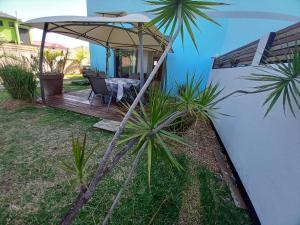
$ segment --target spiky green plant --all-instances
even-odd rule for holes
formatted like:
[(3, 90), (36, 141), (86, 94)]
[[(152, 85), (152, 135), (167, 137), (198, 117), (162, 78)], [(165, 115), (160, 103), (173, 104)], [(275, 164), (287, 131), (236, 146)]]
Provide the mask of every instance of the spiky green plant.
[(197, 45), (195, 35), (193, 30), (193, 26), (194, 27), (199, 30), (199, 27), (197, 23), (197, 17), (199, 17), (209, 21), (215, 24), (219, 25), (218, 23), (206, 14), (203, 10), (207, 10), (214, 6), (226, 5), (224, 3), (203, 1), (189, 0), (148, 0), (147, 3), (157, 7), (151, 10), (147, 11), (153, 13), (157, 16), (150, 23), (150, 25), (157, 25), (159, 29), (164, 28), (165, 33), (169, 31), (169, 35), (171, 36), (174, 34), (176, 26), (178, 22), (178, 9), (181, 8), (181, 15), (183, 19), (183, 25), (180, 30), (182, 39), (182, 43), (184, 43), (184, 29), (186, 29), (196, 49), (197, 49)]
[(76, 53), (75, 54), (74, 61), (77, 65), (78, 66), (81, 73), (82, 73), (82, 64), (83, 60), (87, 58), (87, 53), (83, 47), (79, 49), (78, 49)]
[(68, 59), (68, 51), (64, 52), (65, 51), (51, 50), (46, 50), (44, 53), (44, 61), (46, 68), (45, 66), (46, 71), (50, 72), (59, 73), (63, 73), (65, 68), (66, 62)]
[(174, 111), (173, 108), (168, 105), (168, 100), (169, 96), (158, 90), (150, 92), (150, 98), (149, 103), (145, 108), (142, 102), (140, 105), (141, 112), (134, 111), (131, 120), (127, 123), (125, 131), (119, 143), (120, 144), (131, 141), (133, 139), (137, 139), (137, 144), (133, 152), (135, 153), (141, 150), (142, 146), (146, 146), (148, 163), (148, 181), (150, 186), (152, 162), (153, 158), (157, 160), (163, 159), (179, 170), (183, 169), (172, 153), (171, 147), (175, 144), (186, 144), (183, 138), (177, 135), (173, 132), (169, 131), (172, 124), (177, 117), (178, 112)]
[(214, 103), (216, 102), (221, 93), (223, 89), (219, 89), (219, 84), (215, 84), (211, 83), (204, 87), (200, 87), (204, 82), (202, 78), (196, 80), (194, 74), (190, 80), (188, 75), (186, 75), (186, 81), (184, 91), (182, 91), (180, 95), (177, 96), (178, 100), (177, 102), (177, 107), (179, 111), (186, 111), (189, 117), (193, 117), (196, 121), (198, 118), (207, 119), (215, 117), (219, 112)]
[(220, 88), (219, 83), (215, 83), (215, 84), (211, 82), (201, 91), (199, 93), (197, 97), (197, 105), (198, 107), (197, 112), (198, 118), (200, 117), (204, 119), (212, 119), (217, 117), (217, 115), (227, 115), (225, 114), (220, 112), (219, 108), (215, 104), (218, 100), (224, 88)]
[[(206, 15), (202, 10), (210, 9), (211, 6), (225, 5), (223, 3), (199, 1), (195, 0), (154, 0), (147, 2), (156, 8), (149, 10), (155, 14), (155, 18), (149, 24), (157, 25), (161, 28), (164, 27), (165, 31), (170, 30), (170, 38), (169, 42), (157, 63), (148, 77), (144, 85), (131, 105), (112, 139), (110, 144), (104, 154), (100, 164), (99, 165), (95, 175), (91, 181), (88, 188), (88, 193), (84, 192), (80, 193), (71, 207), (65, 215), (61, 223), (63, 225), (69, 225), (74, 218), (86, 202), (88, 202), (92, 195), (95, 191), (98, 183), (103, 179), (102, 173), (110, 159), (118, 141), (126, 125), (129, 121), (137, 106), (143, 97), (162, 64), (166, 58), (173, 44), (180, 32), (182, 36), (182, 41), (184, 41), (184, 25), (196, 46), (195, 36), (193, 31), (193, 27), (197, 27), (196, 20), (197, 22), (197, 16), (205, 19), (209, 21), (214, 22), (211, 18)], [(112, 214), (112, 210), (110, 214)]]
[(253, 93), (270, 92), (262, 105), (268, 105), (267, 112), (266, 110), (265, 116), (267, 116), (270, 112), (279, 99), (282, 99), (283, 109), (286, 114), (286, 108), (288, 107), (294, 116), (296, 116), (294, 108), (296, 106), (299, 111), (300, 105), (299, 103), (300, 99), (300, 50), (297, 46), (289, 53), (285, 54), (284, 60), (276, 59), (280, 62), (276, 64), (264, 64), (256, 68), (262, 73), (254, 73), (249, 76), (243, 77), (246, 79), (251, 81), (262, 82), (263, 84), (254, 87)]
[(68, 173), (72, 176), (71, 181), (72, 185), (80, 185), (82, 189), (83, 188), (84, 188), (86, 184), (87, 172), (87, 165), (88, 161), (93, 153), (93, 149), (88, 152), (87, 153), (86, 144), (86, 134), (84, 134), (83, 138), (78, 137), (74, 138), (73, 136), (72, 141), (72, 155), (73, 157), (72, 162), (61, 161), (62, 167), (64, 171)]

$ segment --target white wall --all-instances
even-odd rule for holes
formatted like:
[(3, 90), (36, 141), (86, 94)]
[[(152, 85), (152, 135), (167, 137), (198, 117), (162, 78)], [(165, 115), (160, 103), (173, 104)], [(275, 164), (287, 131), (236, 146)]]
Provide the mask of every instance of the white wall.
[[(265, 118), (263, 117), (267, 107), (262, 107), (266, 94), (257, 94), (253, 95), (234, 96), (227, 99), (219, 104), (222, 112), (230, 115), (233, 117), (221, 117), (213, 122), (236, 169), (261, 221), (262, 225), (300, 225), (300, 113), (298, 110), (296, 119), (288, 112), (285, 118), (282, 108), (282, 103), (277, 104), (269, 115)], [(241, 79), (240, 76), (249, 75), (257, 69), (250, 67), (239, 67), (241, 68), (217, 69), (213, 70), (210, 76), (211, 80), (220, 82), (221, 86), (225, 87), (224, 94), (240, 89), (249, 90), (249, 87), (257, 86), (257, 83)]]

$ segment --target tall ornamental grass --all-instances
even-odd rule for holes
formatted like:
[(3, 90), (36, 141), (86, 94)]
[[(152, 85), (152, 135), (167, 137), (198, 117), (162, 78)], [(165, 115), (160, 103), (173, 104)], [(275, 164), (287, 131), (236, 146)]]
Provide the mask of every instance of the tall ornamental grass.
[(32, 101), (34, 100), (36, 96), (37, 82), (36, 76), (34, 74), (31, 70), (20, 64), (8, 63), (10, 64), (4, 64), (0, 66), (0, 74), (1, 82), (12, 98), (21, 100)]

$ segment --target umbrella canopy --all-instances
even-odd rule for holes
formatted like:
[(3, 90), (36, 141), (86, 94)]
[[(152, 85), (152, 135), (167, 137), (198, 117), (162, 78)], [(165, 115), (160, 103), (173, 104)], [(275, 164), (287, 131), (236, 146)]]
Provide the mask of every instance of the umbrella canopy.
[[(60, 34), (74, 38), (102, 45), (103, 46), (116, 49), (134, 49), (138, 48), (140, 44), (139, 33), (139, 25), (150, 22), (152, 19), (142, 14), (130, 14), (125, 16), (115, 17), (94, 16), (90, 17), (82, 16), (60, 16), (36, 18), (25, 22), (26, 24), (35, 28), (44, 29), (44, 24), (48, 24), (47, 32), (51, 32)], [(143, 46), (145, 50), (152, 51), (158, 51), (162, 52), (167, 44), (167, 38), (154, 26), (144, 26), (142, 31), (143, 39)]]

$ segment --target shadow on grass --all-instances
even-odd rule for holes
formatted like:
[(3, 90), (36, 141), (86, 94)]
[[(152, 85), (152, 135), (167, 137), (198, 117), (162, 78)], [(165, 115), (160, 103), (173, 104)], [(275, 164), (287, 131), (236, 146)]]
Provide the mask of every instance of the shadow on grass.
[(201, 225), (252, 225), (246, 210), (240, 209), (236, 207), (233, 201), (228, 188), (216, 175), (204, 167), (199, 167), (200, 194), (201, 216)]

